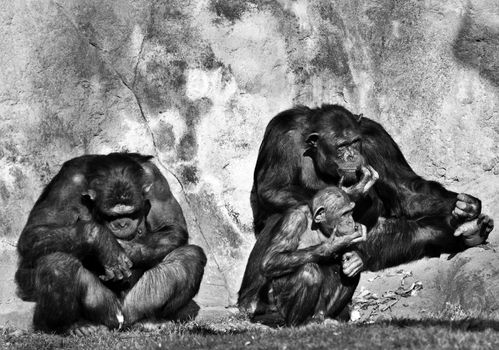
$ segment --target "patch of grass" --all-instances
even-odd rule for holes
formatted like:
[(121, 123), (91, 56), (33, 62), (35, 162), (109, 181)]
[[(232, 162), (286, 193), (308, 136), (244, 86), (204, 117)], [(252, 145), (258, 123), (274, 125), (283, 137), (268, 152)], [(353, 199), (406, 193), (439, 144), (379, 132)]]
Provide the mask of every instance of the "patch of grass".
[(423, 320), (397, 320), (388, 322), (369, 324), (340, 323), (336, 324), (316, 324), (295, 328), (271, 328), (256, 324), (251, 324), (247, 320), (235, 317), (215, 322), (202, 322), (147, 324), (125, 332), (114, 332), (82, 338), (22, 332), (6, 329), (0, 330), (0, 348), (17, 349), (130, 349), (325, 349), (458, 349), (499, 349), (499, 322), (472, 320), (463, 321)]

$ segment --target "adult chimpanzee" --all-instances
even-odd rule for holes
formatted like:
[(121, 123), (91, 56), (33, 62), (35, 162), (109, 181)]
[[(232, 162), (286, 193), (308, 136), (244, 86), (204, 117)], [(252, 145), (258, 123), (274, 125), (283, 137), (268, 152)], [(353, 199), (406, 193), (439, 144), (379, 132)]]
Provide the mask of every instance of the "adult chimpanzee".
[[(272, 238), (264, 227), (291, 208), (306, 204), (318, 190), (331, 185), (349, 186), (343, 188), (356, 203), (354, 219), (369, 228), (367, 239), (358, 252), (366, 269), (376, 270), (444, 252), (456, 252), (484, 242), (493, 227), (493, 222), (487, 215), (481, 215), (481, 202), (470, 195), (452, 193), (436, 182), (424, 180), (411, 169), (397, 145), (380, 124), (369, 119), (354, 115), (344, 108), (336, 105), (324, 105), (320, 108), (297, 107), (283, 112), (272, 119), (267, 127), (258, 155), (251, 198), (257, 242), (248, 262), (239, 295), (239, 307), (252, 310), (258, 300), (262, 300), (258, 293), (266, 294), (267, 281), (252, 259), (259, 257), (260, 251), (269, 245)], [(474, 220), (471, 226), (461, 224)], [(352, 260), (357, 264), (358, 257)]]
[(321, 321), (326, 317), (335, 317), (340, 313), (351, 299), (361, 275), (347, 276), (342, 270), (341, 256), (354, 244), (366, 240), (366, 229), (364, 225), (355, 223), (352, 216), (354, 205), (345, 193), (336, 187), (328, 187), (316, 193), (309, 206), (304, 206), (291, 209), (272, 226), (266, 225), (264, 230), (270, 230), (271, 242), (263, 254), (261, 264), (262, 273), (269, 281), (271, 296), (277, 309), (283, 317), (286, 325), (299, 325), (313, 317)]
[(168, 183), (155, 165), (149, 160), (153, 157), (130, 153), (112, 153), (108, 155), (86, 155), (68, 161), (46, 187), (32, 210), (18, 243), (20, 262), (16, 277), (20, 298), (36, 302), (33, 322), (36, 329), (58, 332), (70, 331), (79, 334), (87, 334), (102, 327), (117, 328), (123, 324), (131, 324), (147, 316), (171, 317), (191, 300), (198, 291), (207, 260), (201, 248), (187, 244), (188, 236), (182, 210), (170, 191)]

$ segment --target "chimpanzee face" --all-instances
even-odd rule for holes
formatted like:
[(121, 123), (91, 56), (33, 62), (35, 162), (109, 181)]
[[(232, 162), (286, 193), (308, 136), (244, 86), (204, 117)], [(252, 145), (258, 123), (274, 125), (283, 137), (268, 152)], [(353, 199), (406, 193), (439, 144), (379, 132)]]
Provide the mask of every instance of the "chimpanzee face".
[(318, 224), (323, 234), (329, 236), (333, 234), (336, 236), (342, 236), (351, 235), (361, 230), (361, 225), (355, 222), (352, 215), (355, 205), (350, 199), (346, 193), (337, 187), (332, 186), (321, 190), (315, 195), (312, 201), (313, 218), (315, 223)]
[(357, 176), (360, 172), (361, 167), (365, 164), (365, 160), (361, 153), (361, 139), (358, 121), (348, 116), (341, 115), (321, 123), (317, 128), (318, 132), (313, 132), (308, 135), (307, 142), (313, 153), (316, 170), (320, 175), (338, 180), (342, 178), (345, 185), (351, 184), (357, 181)]
[[(354, 221), (353, 216), (353, 205), (343, 207), (341, 211), (337, 214), (336, 225), (336, 230), (334, 231), (336, 236), (345, 236), (350, 235), (354, 233), (359, 229), (359, 225)], [(328, 222), (330, 225), (335, 223), (331, 222)]]
[(143, 170), (137, 163), (126, 166), (107, 167), (97, 175), (90, 181), (88, 191), (84, 194), (90, 199), (94, 215), (101, 222), (117, 237), (121, 239), (133, 239), (139, 226), (147, 213), (147, 201), (146, 196), (151, 186), (148, 182)]

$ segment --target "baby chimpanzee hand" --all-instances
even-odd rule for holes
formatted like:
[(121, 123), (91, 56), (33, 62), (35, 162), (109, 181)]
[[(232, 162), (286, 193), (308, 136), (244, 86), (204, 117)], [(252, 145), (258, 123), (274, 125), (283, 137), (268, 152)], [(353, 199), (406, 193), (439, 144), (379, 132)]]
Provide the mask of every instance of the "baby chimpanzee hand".
[(358, 254), (357, 252), (353, 251), (345, 253), (344, 253), (342, 257), (342, 268), (343, 272), (346, 276), (351, 277), (355, 276), (360, 273), (363, 269), (364, 265), (362, 260)]

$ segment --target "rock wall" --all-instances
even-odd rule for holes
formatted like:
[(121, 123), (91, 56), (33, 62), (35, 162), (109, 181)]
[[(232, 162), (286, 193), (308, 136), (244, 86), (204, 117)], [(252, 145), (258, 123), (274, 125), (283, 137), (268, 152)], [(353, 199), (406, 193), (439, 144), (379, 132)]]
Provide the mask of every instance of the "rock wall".
[[(275, 114), (298, 103), (311, 106), (334, 102), (381, 122), (398, 143), (415, 171), (459, 191), (465, 189), (484, 198), (485, 209), (499, 219), (499, 185), (499, 3), (493, 0), (463, 1), (388, 1), (236, 0), (164, 1), (130, 0), (100, 1), (94, 0), (14, 1), (0, 0), (0, 135), (0, 233), (4, 294), (0, 303), (4, 315), (18, 308), (13, 292), (14, 246), (32, 205), (43, 188), (65, 160), (86, 153), (106, 153), (112, 151), (135, 151), (154, 155), (184, 209), (193, 241), (208, 250), (210, 262), (199, 299), (206, 306), (234, 304), (247, 257), (253, 241), (249, 195), (257, 152), (266, 124)], [(496, 233), (490, 240), (498, 242)]]

